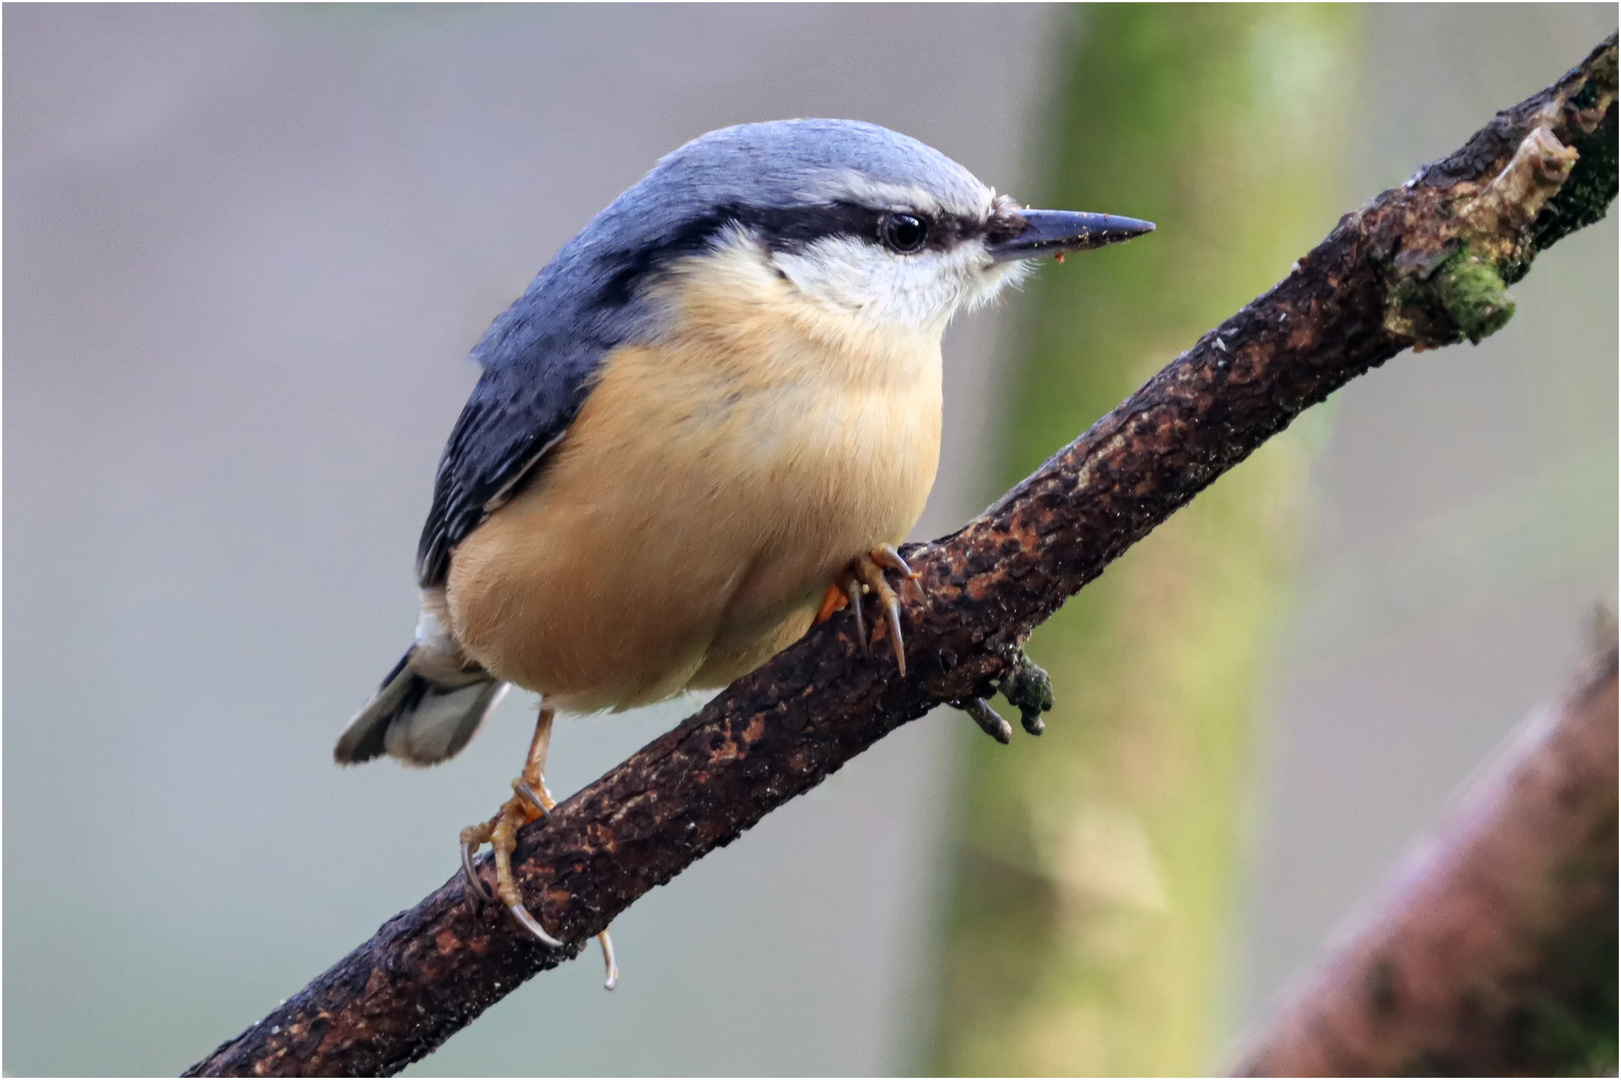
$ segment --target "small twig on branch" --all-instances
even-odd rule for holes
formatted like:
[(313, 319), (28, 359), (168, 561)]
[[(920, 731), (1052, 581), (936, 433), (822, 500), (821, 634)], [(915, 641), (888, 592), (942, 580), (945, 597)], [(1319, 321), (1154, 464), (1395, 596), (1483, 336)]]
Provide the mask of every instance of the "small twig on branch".
[(1257, 1039), (1237, 1072), (1239, 1076), (1600, 1075), (1615, 1068), (1617, 929), (1617, 652), (1613, 622), (1574, 691), (1560, 704), (1529, 719), (1508, 751), (1473, 788), (1439, 835), (1404, 868), (1390, 894), (1318, 970)]
[(422, 1057), (528, 978), (571, 958), (635, 900), (818, 782), (883, 736), (939, 704), (988, 695), (1032, 630), (1132, 544), (1311, 405), (1407, 348), (1431, 348), (1491, 333), (1512, 313), (1503, 285), (1522, 276), (1539, 249), (1601, 217), (1616, 193), (1616, 48), (1613, 36), (1555, 85), (1499, 115), (1457, 152), (1351, 214), (1280, 283), (1209, 334), (992, 507), (955, 534), (907, 551), (920, 588), (905, 590), (909, 678), (896, 678), (893, 663), (865, 657), (845, 618), (831, 620), (560, 806), (546, 822), (524, 829), (513, 865), (527, 906), (570, 947), (551, 952), (515, 928), (499, 907), (480, 907), (456, 876), (255, 1025), (192, 1068), (194, 1075), (387, 1075)]

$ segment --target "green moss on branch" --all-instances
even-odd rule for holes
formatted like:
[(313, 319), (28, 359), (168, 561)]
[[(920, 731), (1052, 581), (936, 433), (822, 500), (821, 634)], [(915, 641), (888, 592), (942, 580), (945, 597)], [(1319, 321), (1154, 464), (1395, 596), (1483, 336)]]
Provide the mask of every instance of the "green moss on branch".
[(1515, 310), (1514, 303), (1509, 299), (1505, 282), (1493, 265), (1473, 255), (1466, 248), (1449, 259), (1435, 276), (1436, 286), (1435, 291), (1443, 308), (1461, 336), (1475, 344), (1508, 324)]

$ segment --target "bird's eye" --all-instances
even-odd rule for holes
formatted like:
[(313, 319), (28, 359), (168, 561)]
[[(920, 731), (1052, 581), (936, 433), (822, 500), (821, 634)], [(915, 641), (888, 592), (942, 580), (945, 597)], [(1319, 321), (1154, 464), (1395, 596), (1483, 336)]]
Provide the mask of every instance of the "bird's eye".
[(928, 238), (928, 227), (925, 221), (914, 215), (902, 213), (891, 213), (884, 218), (881, 227), (882, 240), (891, 250), (901, 253), (915, 253), (923, 248)]

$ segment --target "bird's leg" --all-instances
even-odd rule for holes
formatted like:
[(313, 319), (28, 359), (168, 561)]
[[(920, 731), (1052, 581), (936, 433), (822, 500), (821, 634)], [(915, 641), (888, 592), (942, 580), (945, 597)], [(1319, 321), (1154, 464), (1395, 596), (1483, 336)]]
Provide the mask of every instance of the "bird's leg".
[[(906, 667), (899, 598), (885, 576), (885, 570), (895, 570), (914, 580), (921, 576), (913, 571), (892, 545), (884, 544), (853, 560), (834, 586), (844, 592), (856, 623), (857, 636), (864, 650), (870, 650), (862, 609), (862, 593), (870, 591), (885, 612), (889, 634), (900, 675), (906, 675)], [(831, 605), (837, 610), (836, 602), (824, 599), (824, 607)]]
[(511, 855), (516, 846), (516, 833), (522, 826), (547, 814), (554, 805), (543, 779), (543, 770), (556, 710), (543, 707), (540, 711), (523, 772), (512, 784), (513, 794), (489, 821), (463, 830), (460, 837), (464, 872), (471, 888), (482, 900), (492, 898), (473, 866), (473, 854), (482, 843), (490, 843), (494, 852), (497, 874), (496, 895), (521, 924), (543, 942), (557, 948), (563, 944), (547, 933), (524, 907), (511, 870)]
[[(461, 834), (462, 863), (469, 885), (482, 900), (491, 898), (473, 864), (473, 854), (482, 843), (491, 843), (497, 871), (496, 895), (518, 922), (544, 943), (553, 947), (562, 947), (562, 942), (548, 934), (523, 903), (511, 870), (511, 857), (516, 845), (516, 832), (525, 825), (548, 815), (557, 804), (544, 780), (544, 770), (556, 710), (542, 706), (522, 774), (512, 782), (514, 794), (488, 822), (464, 829)], [(597, 936), (603, 952), (607, 975), (605, 985), (610, 990), (616, 986), (619, 973), (615, 962), (613, 945), (606, 930)]]

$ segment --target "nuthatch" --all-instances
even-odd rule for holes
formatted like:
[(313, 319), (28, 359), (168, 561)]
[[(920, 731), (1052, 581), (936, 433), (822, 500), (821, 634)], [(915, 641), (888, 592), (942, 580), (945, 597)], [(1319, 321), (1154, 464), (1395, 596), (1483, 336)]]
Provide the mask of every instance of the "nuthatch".
[[(884, 572), (912, 573), (894, 549), (919, 518), (936, 472), (941, 432), (941, 335), (955, 312), (987, 302), (1038, 258), (1125, 240), (1154, 229), (1150, 222), (1098, 214), (1022, 209), (937, 151), (911, 138), (865, 122), (806, 119), (736, 126), (705, 134), (668, 155), (570, 241), (472, 349), (484, 371), (448, 440), (417, 558), (422, 610), (414, 643), (339, 739), (334, 757), (347, 765), (386, 753), (411, 765), (437, 764), (461, 751), (510, 683), (540, 693), (543, 706), (524, 772), (496, 817), (461, 834), (469, 888), (488, 897), (471, 855), (486, 840), (494, 849), (499, 899), (543, 942), (558, 944), (523, 906), (509, 866), (518, 828), (552, 809), (542, 772), (554, 711), (619, 710), (730, 682), (755, 668), (847, 603), (865, 644), (860, 598), (869, 590), (881, 606), (901, 676), (906, 672), (898, 600)], [(606, 935), (602, 935), (610, 989), (617, 974)]]

